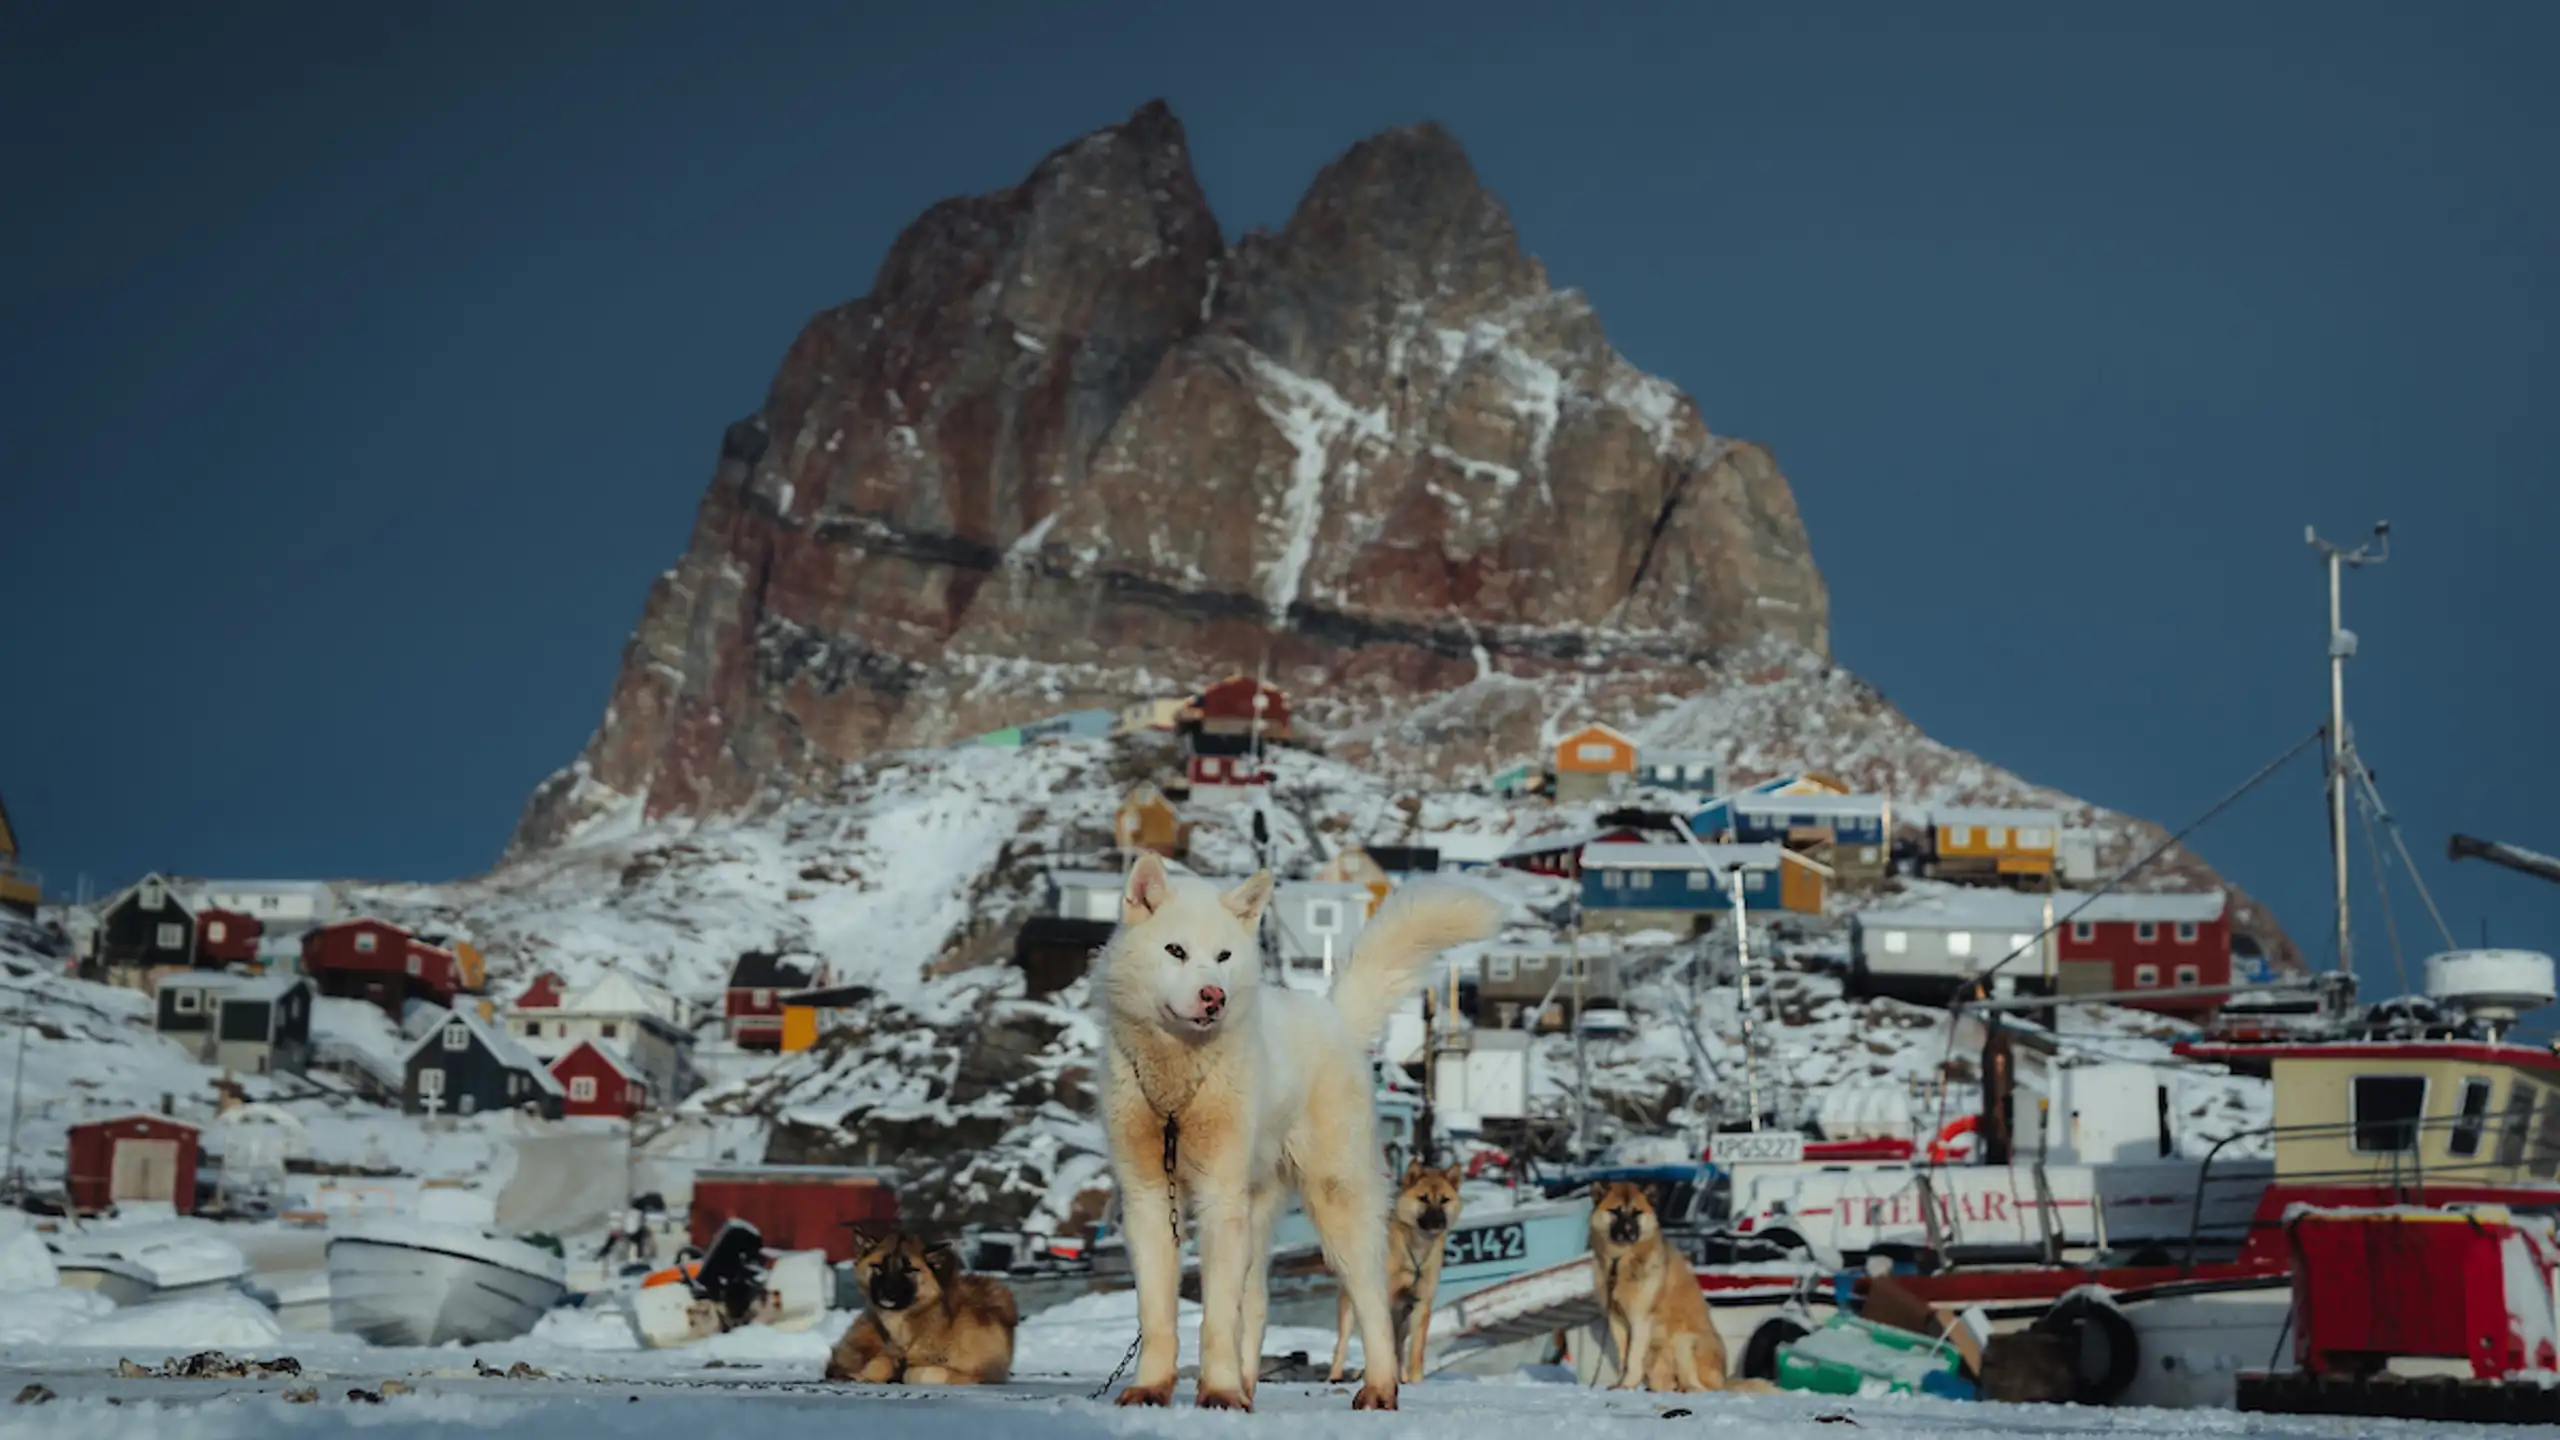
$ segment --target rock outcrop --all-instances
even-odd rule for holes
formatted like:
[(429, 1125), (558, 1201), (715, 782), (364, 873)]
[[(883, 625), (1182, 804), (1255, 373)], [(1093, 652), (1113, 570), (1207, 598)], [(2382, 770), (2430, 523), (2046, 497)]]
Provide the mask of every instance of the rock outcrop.
[[(1226, 670), (1268, 665), (1318, 727), (1374, 724), (1409, 701), (1493, 676), (1658, 697), (1711, 687), (1730, 658), (1763, 647), (1821, 656), (1828, 602), (1788, 485), (1765, 450), (1712, 434), (1692, 401), (1617, 356), (1582, 295), (1552, 288), (1453, 137), (1428, 124), (1360, 142), (1320, 174), (1283, 230), (1224, 243), (1171, 112), (1153, 104), (1048, 156), (1013, 190), (938, 204), (900, 236), (866, 296), (816, 317), (789, 350), (763, 409), (729, 427), (686, 555), (653, 586), (602, 723), (577, 762), (540, 787), (517, 830), (517, 851), (548, 845), (604, 815), (722, 812), (815, 786), (861, 755), (1190, 686)], [(1536, 739), (1531, 721), (1428, 747), (1438, 767), (1486, 761)]]

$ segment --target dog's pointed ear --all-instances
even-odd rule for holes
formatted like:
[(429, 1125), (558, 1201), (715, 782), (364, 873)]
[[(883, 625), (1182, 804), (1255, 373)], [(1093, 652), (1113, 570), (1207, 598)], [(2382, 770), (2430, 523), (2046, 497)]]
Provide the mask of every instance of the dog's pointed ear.
[(859, 1260), (877, 1245), (879, 1236), (872, 1231), (860, 1225), (847, 1225), (848, 1233), (849, 1247), (855, 1259)]
[(1452, 1164), (1443, 1172), (1446, 1179), (1453, 1188), (1462, 1183), (1463, 1166), (1456, 1164)]
[(1410, 1185), (1427, 1170), (1420, 1159), (1416, 1158), (1408, 1161), (1400, 1180), (1400, 1185)]
[(1123, 924), (1135, 924), (1152, 917), (1169, 902), (1171, 895), (1170, 881), (1161, 857), (1150, 853), (1140, 857), (1129, 874), (1123, 893), (1122, 920)]
[(954, 1282), (960, 1270), (960, 1258), (955, 1247), (947, 1241), (933, 1245), (926, 1250), (924, 1257), (925, 1265), (934, 1275), (938, 1283), (947, 1287)]
[(1249, 926), (1257, 923), (1273, 890), (1273, 879), (1269, 871), (1265, 870), (1256, 873), (1246, 881), (1221, 895), (1221, 903), (1242, 922)]

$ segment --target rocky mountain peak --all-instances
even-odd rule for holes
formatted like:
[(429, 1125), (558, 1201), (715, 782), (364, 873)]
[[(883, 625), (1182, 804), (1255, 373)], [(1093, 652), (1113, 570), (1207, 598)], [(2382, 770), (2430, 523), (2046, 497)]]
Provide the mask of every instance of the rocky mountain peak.
[[(519, 849), (552, 843), (606, 816), (728, 811), (823, 784), (847, 761), (884, 748), (937, 743), (1074, 706), (1120, 703), (1240, 667), (1272, 666), (1317, 728), (1374, 722), (1425, 696), (1491, 676), (1572, 678), (1579, 694), (1685, 694), (1714, 681), (1717, 661), (1766, 642), (1819, 657), (1826, 645), (1827, 599), (1788, 486), (1765, 451), (1713, 435), (1689, 399), (1619, 357), (1579, 293), (1554, 290), (1454, 137), (1426, 123), (1365, 139), (1322, 170), (1281, 231), (1225, 246), (1172, 112), (1157, 102), (1044, 156), (1018, 186), (934, 205), (896, 240), (866, 295), (814, 318), (791, 347), (758, 414), (729, 427), (685, 557), (653, 587), (602, 723), (579, 759), (538, 791), (516, 836)], [(1428, 753), (1442, 767), (1507, 758), (1536, 737), (1508, 722)]]

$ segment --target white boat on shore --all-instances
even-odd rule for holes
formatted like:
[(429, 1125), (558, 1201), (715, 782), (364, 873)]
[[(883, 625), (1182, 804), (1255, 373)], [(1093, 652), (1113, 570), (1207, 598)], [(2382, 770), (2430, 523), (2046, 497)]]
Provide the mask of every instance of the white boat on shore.
[(406, 1219), (359, 1222), (335, 1232), (327, 1247), (331, 1328), (378, 1345), (428, 1347), (457, 1342), (467, 1345), (514, 1338), (527, 1332), (566, 1292), (565, 1265), (559, 1254), (483, 1228)]
[(250, 1265), (239, 1249), (222, 1238), (208, 1221), (182, 1220), (111, 1225), (71, 1233), (53, 1240), (55, 1266), (64, 1285), (102, 1293), (121, 1307), (206, 1296), (237, 1289), (250, 1273)]

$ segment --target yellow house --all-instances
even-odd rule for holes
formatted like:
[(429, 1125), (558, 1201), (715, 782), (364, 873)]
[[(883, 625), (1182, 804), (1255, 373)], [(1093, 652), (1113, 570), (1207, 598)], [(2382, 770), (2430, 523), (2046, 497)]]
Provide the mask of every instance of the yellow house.
[(41, 887), (36, 875), (18, 870), (18, 845), (4, 803), (0, 803), (0, 908), (10, 908), (32, 915), (41, 901)]
[(1146, 852), (1179, 859), (1187, 846), (1189, 827), (1181, 818), (1179, 812), (1155, 784), (1142, 782), (1128, 791), (1114, 817), (1115, 846), (1126, 856)]
[(1963, 807), (1936, 807), (1930, 817), (1931, 850), (1935, 873), (1943, 877), (2000, 876), (2044, 877), (2053, 875), (2062, 815), (2051, 809), (2006, 809)]

